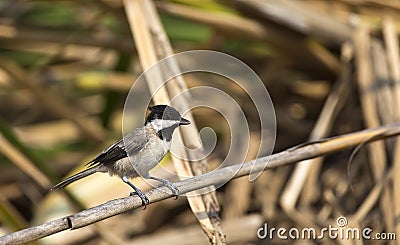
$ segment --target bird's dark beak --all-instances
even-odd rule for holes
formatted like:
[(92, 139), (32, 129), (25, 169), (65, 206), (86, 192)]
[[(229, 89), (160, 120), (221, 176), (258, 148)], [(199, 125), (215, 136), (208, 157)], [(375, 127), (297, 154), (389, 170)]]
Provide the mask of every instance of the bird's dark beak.
[(181, 117), (179, 125), (189, 125), (191, 122), (188, 120), (182, 117)]

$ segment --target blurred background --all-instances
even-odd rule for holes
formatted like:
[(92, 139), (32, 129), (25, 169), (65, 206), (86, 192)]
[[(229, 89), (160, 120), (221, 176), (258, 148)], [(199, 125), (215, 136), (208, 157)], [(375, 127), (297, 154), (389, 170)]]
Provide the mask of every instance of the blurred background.
[[(120, 0), (76, 1), (26, 1), (0, 0), (0, 236), (76, 212), (128, 194), (130, 190), (117, 178), (110, 178), (103, 174), (94, 175), (68, 187), (66, 191), (48, 191), (55, 183), (79, 170), (100, 151), (121, 137), (122, 113), (125, 99), (132, 85), (142, 70), (123, 4)], [(212, 0), (194, 1), (158, 1), (154, 3), (175, 53), (200, 49), (221, 51), (244, 61), (259, 75), (269, 92), (275, 107), (278, 128), (274, 153), (307, 141), (339, 135), (400, 120), (400, 57), (399, 51), (400, 1), (373, 0), (225, 1)], [(364, 240), (300, 240), (258, 239), (257, 230), (267, 222), (269, 227), (313, 227), (317, 229), (337, 224), (337, 217), (346, 217), (350, 227), (371, 227), (374, 232), (400, 232), (400, 182), (387, 173), (400, 171), (400, 150), (395, 138), (361, 147), (348, 166), (351, 150), (291, 166), (266, 171), (254, 182), (249, 182), (247, 177), (236, 179), (217, 190), (223, 231), (229, 244), (336, 243), (372, 243)], [(157, 244), (161, 242), (179, 244), (208, 244), (207, 238), (202, 232), (185, 198), (150, 204), (145, 211), (135, 210), (78, 230), (64, 232), (39, 240), (35, 244)], [(221, 80), (193, 79), (186, 79), (188, 87), (216, 82), (235, 97), (247, 117), (252, 135), (248, 160), (255, 159), (259, 144), (259, 123), (256, 110), (242, 90)], [(230, 146), (230, 131), (216, 112), (206, 109), (197, 109), (193, 111), (198, 128), (211, 127), (216, 132), (218, 143), (208, 159), (211, 167), (221, 162)], [(149, 187), (137, 178), (134, 183), (146, 191)], [(164, 166), (174, 168), (168, 155), (162, 162)]]

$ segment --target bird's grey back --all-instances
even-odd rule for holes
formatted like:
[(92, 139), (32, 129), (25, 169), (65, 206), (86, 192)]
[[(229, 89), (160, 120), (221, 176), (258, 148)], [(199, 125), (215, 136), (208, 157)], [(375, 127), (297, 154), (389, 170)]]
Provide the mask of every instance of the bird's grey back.
[(124, 147), (124, 149), (128, 155), (134, 155), (138, 153), (139, 151), (143, 149), (148, 142), (148, 137), (146, 137), (146, 132), (145, 128), (136, 128), (123, 137), (123, 139), (120, 147)]
[(121, 159), (128, 157), (128, 152), (130, 156), (138, 153), (146, 145), (148, 138), (147, 140), (146, 134), (144, 128), (136, 128), (130, 132), (121, 139), (116, 142), (110, 146), (102, 152), (91, 161), (87, 165), (91, 167), (98, 165), (104, 165), (111, 164)]

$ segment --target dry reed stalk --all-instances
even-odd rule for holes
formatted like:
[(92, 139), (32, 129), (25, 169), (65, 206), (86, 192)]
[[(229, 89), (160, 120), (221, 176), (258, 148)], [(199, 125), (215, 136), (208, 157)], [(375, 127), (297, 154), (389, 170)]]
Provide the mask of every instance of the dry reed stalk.
[[(374, 88), (375, 89), (372, 71), (372, 65), (370, 49), (371, 47), (371, 39), (367, 27), (363, 26), (359, 26), (356, 31), (353, 40), (354, 44), (359, 88), (363, 115), (367, 128), (372, 128), (380, 125), (379, 116)], [(383, 178), (385, 170), (387, 166), (387, 160), (384, 142), (376, 142), (369, 145), (368, 150), (373, 177), (378, 182)], [(383, 214), (385, 223), (387, 228), (393, 227), (393, 210), (391, 196), (388, 189), (384, 188), (380, 203), (380, 208)]]
[[(173, 54), (172, 48), (166, 35), (153, 3), (146, 0), (138, 0), (134, 1), (124, 1), (124, 5), (134, 38), (143, 70), (145, 70), (161, 59)], [(225, 244), (225, 236), (222, 231), (218, 214), (219, 210), (219, 205), (215, 195), (215, 191), (200, 195), (192, 195), (188, 196), (188, 200), (194, 214), (198, 220), (203, 230), (212, 244)], [(165, 87), (157, 83), (160, 79), (149, 77), (149, 74), (145, 73), (146, 79), (150, 90), (153, 96), (153, 101), (157, 104), (169, 104), (171, 98), (185, 90), (186, 86), (182, 77), (177, 77)], [(175, 168), (179, 176), (192, 176), (202, 174), (207, 172), (207, 164), (204, 159), (199, 163), (189, 161), (172, 157)], [(193, 117), (190, 112), (184, 116), (192, 122), (192, 126), (185, 129), (180, 129), (181, 136), (185, 144), (193, 148), (202, 147), (197, 134), (198, 131), (194, 123)], [(182, 100), (173, 105), (182, 111), (186, 111), (190, 106), (189, 100)], [(179, 65), (175, 64), (169, 64), (172, 72), (177, 71)], [(157, 74), (158, 78), (164, 78), (160, 69)], [(205, 219), (203, 213), (208, 214)], [(184, 159), (190, 159), (188, 156)], [(187, 152), (183, 152), (187, 156)]]
[[(344, 43), (342, 51), (342, 73), (340, 79), (329, 95), (313, 129), (309, 137), (309, 141), (314, 141), (325, 137), (328, 135), (339, 112), (344, 105), (349, 94), (350, 80), (351, 75), (350, 64), (353, 54), (352, 48), (350, 47), (348, 43)], [(315, 158), (299, 163), (296, 167), (284, 190), (280, 199), (280, 203), (283, 209), (290, 215), (295, 211), (295, 206), (299, 198), (302, 191), (306, 191), (308, 195), (306, 203), (310, 203), (314, 199), (317, 192), (316, 187), (320, 169), (324, 158)], [(307, 186), (306, 184), (307, 177), (310, 179)], [(309, 176), (311, 172), (313, 175)]]
[[(394, 26), (394, 22), (392, 18), (387, 17), (383, 19), (383, 30), (386, 47), (386, 51), (387, 55), (389, 70), (390, 77), (393, 82), (393, 88), (391, 89), (393, 97), (393, 105), (394, 121), (400, 121), (400, 58), (399, 45), (398, 34)], [(388, 227), (388, 231), (395, 231), (396, 233), (400, 232), (400, 222), (396, 222), (396, 217), (400, 217), (400, 178), (392, 178), (393, 186), (392, 195), (393, 193), (393, 208), (394, 222), (390, 223), (393, 223), (394, 227)], [(395, 147), (393, 153), (393, 164), (395, 173), (400, 173), (400, 140), (398, 137), (395, 143)]]
[(38, 184), (44, 189), (50, 189), (52, 185), (51, 181), (47, 177), (47, 176), (40, 171), (28, 158), (17, 149), (4, 137), (0, 133), (0, 151), (14, 164), (19, 168), (27, 175), (29, 176)]

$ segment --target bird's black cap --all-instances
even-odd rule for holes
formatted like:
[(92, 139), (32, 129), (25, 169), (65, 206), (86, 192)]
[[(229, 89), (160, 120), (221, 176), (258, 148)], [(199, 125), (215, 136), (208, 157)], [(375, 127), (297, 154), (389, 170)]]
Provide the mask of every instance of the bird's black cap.
[(166, 105), (158, 105), (147, 108), (151, 111), (150, 113), (147, 117), (145, 124), (146, 124), (156, 119), (171, 120), (176, 121), (180, 121), (180, 125), (185, 125), (190, 124), (190, 121), (186, 119), (181, 117), (180, 113), (174, 108), (170, 106)]

